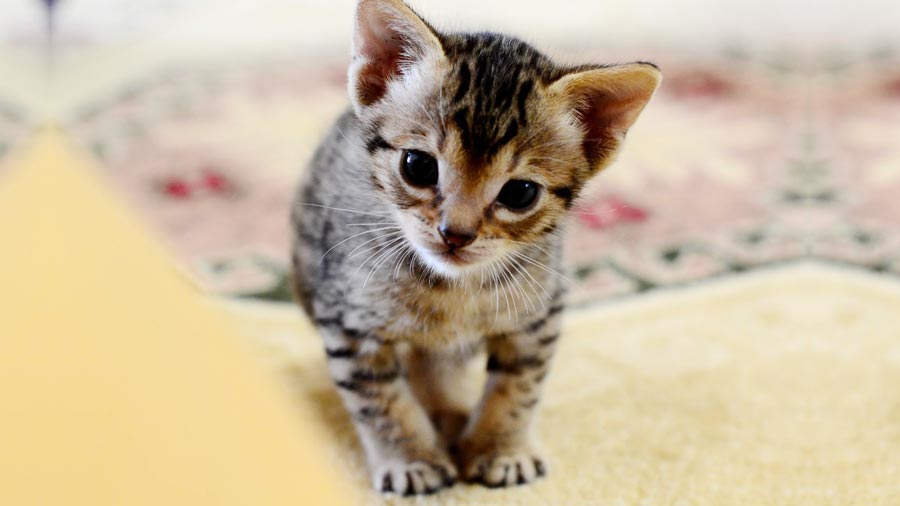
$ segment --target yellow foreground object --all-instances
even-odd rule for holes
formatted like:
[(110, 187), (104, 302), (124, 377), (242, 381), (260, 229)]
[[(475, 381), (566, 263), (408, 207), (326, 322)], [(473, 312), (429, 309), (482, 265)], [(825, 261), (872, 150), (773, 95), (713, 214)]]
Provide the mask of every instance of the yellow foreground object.
[(54, 134), (43, 135), (19, 164), (6, 168), (0, 179), (0, 399), (0, 504), (5, 505), (306, 505), (347, 504), (338, 493), (338, 482), (319, 464), (319, 435), (284, 401), (278, 388), (259, 369), (223, 316), (181, 279), (163, 254), (119, 208)]

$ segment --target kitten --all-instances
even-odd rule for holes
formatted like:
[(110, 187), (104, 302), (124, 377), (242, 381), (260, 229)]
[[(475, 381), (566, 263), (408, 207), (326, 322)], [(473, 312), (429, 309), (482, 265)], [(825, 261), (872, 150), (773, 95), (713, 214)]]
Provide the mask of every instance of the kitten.
[[(530, 434), (539, 397), (558, 336), (565, 292), (560, 264), (563, 218), (586, 182), (611, 162), (624, 137), (662, 78), (653, 64), (557, 66), (523, 41), (494, 33), (449, 34), (436, 31), (400, 0), (358, 0), (348, 89), (353, 107), (339, 119), (314, 156), (294, 210), (293, 284), (298, 300), (323, 336), (329, 369), (362, 442), (374, 487), (386, 492), (424, 495), (450, 485), (459, 477), (495, 488), (527, 483), (545, 474), (546, 467)], [(487, 351), (488, 380), (478, 405), (462, 396), (458, 383), (465, 366), (482, 349)]]

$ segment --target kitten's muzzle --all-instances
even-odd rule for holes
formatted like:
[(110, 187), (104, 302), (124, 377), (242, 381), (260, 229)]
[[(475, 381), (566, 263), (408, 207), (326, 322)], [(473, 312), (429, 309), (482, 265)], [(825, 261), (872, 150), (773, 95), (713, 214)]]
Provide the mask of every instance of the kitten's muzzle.
[(446, 245), (452, 250), (466, 247), (476, 239), (476, 233), (472, 232), (456, 230), (442, 224), (438, 229), (438, 231), (445, 245)]

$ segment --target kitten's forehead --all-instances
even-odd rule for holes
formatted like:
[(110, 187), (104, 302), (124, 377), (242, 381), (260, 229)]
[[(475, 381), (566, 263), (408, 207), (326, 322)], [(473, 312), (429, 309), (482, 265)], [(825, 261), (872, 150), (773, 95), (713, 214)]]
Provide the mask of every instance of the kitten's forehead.
[(511, 37), (488, 33), (475, 34), (458, 34), (443, 36), (441, 41), (450, 63), (450, 68), (443, 90), (444, 112), (447, 124), (458, 132), (462, 148), (470, 162), (477, 164), (487, 163), (505, 146), (528, 128), (532, 119), (528, 107), (538, 85), (548, 83), (559, 78), (562, 72), (546, 57), (526, 43)]

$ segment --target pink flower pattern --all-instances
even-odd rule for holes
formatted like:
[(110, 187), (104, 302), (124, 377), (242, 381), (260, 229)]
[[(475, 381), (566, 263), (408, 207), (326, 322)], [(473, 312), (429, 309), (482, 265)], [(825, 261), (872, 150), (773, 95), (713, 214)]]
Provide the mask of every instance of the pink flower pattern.
[[(844, 66), (818, 66), (800, 57), (769, 61), (745, 57), (694, 59), (657, 54), (667, 77), (617, 165), (597, 178), (578, 202), (567, 228), (566, 258), (576, 283), (571, 297), (580, 304), (736, 273), (760, 266), (812, 257), (900, 274), (900, 116), (900, 61), (891, 59), (847, 61)], [(245, 66), (171, 71), (150, 76), (92, 104), (70, 122), (69, 129), (100, 158), (105, 174), (125, 193), (207, 289), (222, 294), (284, 300), (289, 233), (287, 220), (294, 184), (324, 130), (344, 106), (344, 62), (312, 62), (300, 69), (294, 62), (264, 61)]]

